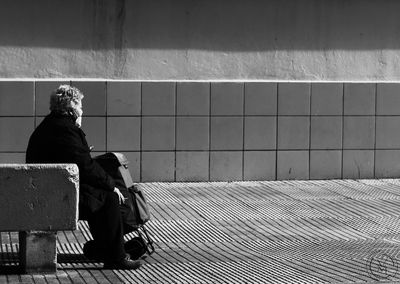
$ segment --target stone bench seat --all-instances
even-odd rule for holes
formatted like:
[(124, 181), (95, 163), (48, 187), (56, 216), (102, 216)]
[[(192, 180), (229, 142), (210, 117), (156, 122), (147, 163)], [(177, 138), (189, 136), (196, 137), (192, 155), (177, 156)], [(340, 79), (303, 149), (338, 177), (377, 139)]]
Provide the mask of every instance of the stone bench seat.
[(57, 267), (56, 242), (57, 231), (72, 230), (77, 229), (78, 213), (78, 206), (79, 174), (78, 167), (74, 164), (0, 164), (0, 231), (7, 232), (19, 232), (19, 261), (22, 272), (30, 273), (35, 272), (55, 272)]

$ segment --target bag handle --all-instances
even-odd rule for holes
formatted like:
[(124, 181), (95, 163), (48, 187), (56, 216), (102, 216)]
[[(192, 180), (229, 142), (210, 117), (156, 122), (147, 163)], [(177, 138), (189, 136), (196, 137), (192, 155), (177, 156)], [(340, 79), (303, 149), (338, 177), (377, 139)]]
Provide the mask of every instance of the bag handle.
[[(150, 236), (149, 235), (146, 229), (143, 225), (139, 225), (137, 231), (138, 234), (140, 238), (145, 241), (146, 245), (146, 250), (149, 256), (150, 255), (155, 251), (153, 243), (154, 243)], [(143, 234), (144, 233), (145, 236), (143, 236)], [(140, 231), (143, 231), (143, 233), (142, 232)]]

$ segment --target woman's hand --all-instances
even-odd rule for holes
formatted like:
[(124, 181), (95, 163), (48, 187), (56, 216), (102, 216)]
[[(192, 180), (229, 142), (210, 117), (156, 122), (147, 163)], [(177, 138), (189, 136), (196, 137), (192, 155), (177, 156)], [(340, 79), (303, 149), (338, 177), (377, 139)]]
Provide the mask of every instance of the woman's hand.
[(127, 198), (126, 199), (122, 193), (121, 193), (119, 189), (115, 187), (113, 192), (117, 194), (118, 195), (119, 203), (120, 204), (126, 203), (125, 202), (125, 201)]

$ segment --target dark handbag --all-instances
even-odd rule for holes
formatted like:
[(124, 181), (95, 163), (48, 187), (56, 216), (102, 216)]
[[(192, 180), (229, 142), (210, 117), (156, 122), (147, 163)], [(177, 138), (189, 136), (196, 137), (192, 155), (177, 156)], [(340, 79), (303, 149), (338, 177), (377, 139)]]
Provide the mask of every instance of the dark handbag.
[(120, 210), (122, 219), (124, 234), (125, 234), (135, 231), (145, 244), (146, 246), (146, 250), (150, 256), (154, 251), (153, 242), (146, 229), (143, 224), (150, 220), (150, 211), (143, 193), (133, 182), (127, 166), (129, 162), (122, 153), (109, 152), (94, 158), (101, 166), (116, 182), (116, 186), (124, 196), (126, 198), (124, 203), (120, 204)]
[(134, 231), (140, 226), (145, 224), (150, 218), (150, 212), (143, 193), (133, 182), (128, 167), (128, 161), (123, 154), (119, 153), (109, 152), (94, 158), (107, 173), (115, 180), (116, 186), (125, 197), (125, 202), (120, 205), (120, 207), (125, 234)]
[[(150, 212), (143, 193), (137, 186), (134, 185), (127, 189), (123, 188), (119, 191), (127, 198), (124, 203), (120, 205), (120, 209), (124, 227), (124, 232), (129, 232), (136, 231), (139, 236), (146, 245), (146, 250), (149, 255), (153, 253), (154, 249), (153, 242), (146, 229), (144, 225), (150, 218)], [(128, 254), (130, 252), (127, 250)]]
[(124, 188), (128, 188), (134, 185), (132, 178), (128, 169), (129, 162), (126, 158), (122, 153), (111, 152), (107, 152), (107, 153), (97, 156), (93, 158), (115, 181), (116, 185), (119, 189)]
[(143, 193), (136, 185), (134, 185), (128, 188), (121, 188), (120, 190), (126, 199), (124, 203), (120, 205), (122, 216), (123, 214), (123, 219), (126, 224), (130, 226), (134, 229), (136, 229), (140, 226), (145, 224), (150, 218), (150, 212)]

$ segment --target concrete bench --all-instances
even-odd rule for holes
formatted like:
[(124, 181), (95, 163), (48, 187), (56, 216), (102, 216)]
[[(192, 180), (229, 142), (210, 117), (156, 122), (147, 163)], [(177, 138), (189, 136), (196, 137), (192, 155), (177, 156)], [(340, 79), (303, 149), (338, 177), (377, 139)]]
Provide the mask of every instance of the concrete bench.
[(57, 263), (56, 246), (56, 239), (57, 231), (64, 230), (76, 230), (78, 218), (79, 174), (76, 164), (0, 164), (0, 231), (7, 232), (19, 232), (19, 261), (22, 272), (30, 273), (35, 272), (56, 272)]

